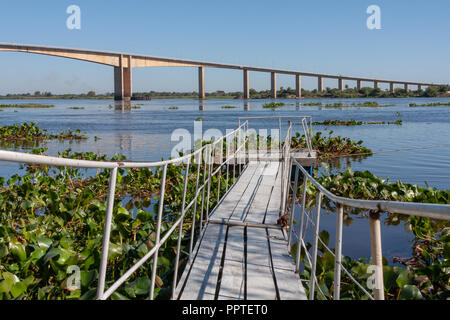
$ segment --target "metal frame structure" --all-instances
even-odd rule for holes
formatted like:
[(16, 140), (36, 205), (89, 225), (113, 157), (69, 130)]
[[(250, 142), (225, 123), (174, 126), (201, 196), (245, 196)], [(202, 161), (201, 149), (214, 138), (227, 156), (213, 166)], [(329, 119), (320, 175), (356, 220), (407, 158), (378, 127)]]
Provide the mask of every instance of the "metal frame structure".
[[(70, 159), (30, 154), (0, 150), (0, 161), (34, 164), (63, 167), (110, 169), (109, 187), (106, 202), (106, 212), (97, 290), (97, 300), (104, 300), (111, 296), (128, 278), (146, 262), (153, 257), (151, 273), (150, 299), (154, 298), (155, 281), (158, 261), (158, 253), (160, 248), (175, 231), (178, 226), (179, 230), (175, 266), (172, 288), (172, 297), (173, 297), (177, 283), (183, 225), (186, 212), (192, 208), (193, 214), (189, 248), (192, 253), (194, 236), (196, 229), (196, 218), (198, 210), (198, 205), (200, 201), (200, 218), (198, 222), (201, 234), (204, 215), (208, 217), (210, 209), (211, 178), (217, 175), (222, 176), (222, 172), (225, 171), (226, 177), (226, 191), (229, 187), (230, 166), (232, 166), (233, 176), (232, 184), (236, 182), (236, 165), (240, 174), (243, 170), (242, 166), (246, 165), (248, 161), (245, 150), (247, 140), (248, 122), (244, 122), (237, 129), (214, 141), (205, 145), (191, 153), (178, 158), (164, 161), (154, 162), (108, 162)], [(152, 168), (162, 168), (158, 210), (157, 214), (156, 239), (153, 248), (109, 287), (105, 289), (110, 235), (113, 215), (116, 181), (118, 168)], [(177, 218), (173, 223), (169, 230), (161, 235), (161, 225), (164, 218), (164, 201), (167, 173), (169, 165), (185, 165), (182, 201), (182, 207)], [(192, 200), (186, 205), (186, 196), (188, 184), (192, 175), (195, 175), (195, 194)], [(197, 170), (191, 175), (190, 170), (192, 160), (197, 163)], [(217, 204), (226, 193), (222, 195), (219, 181), (217, 196)], [(200, 170), (203, 165), (203, 180), (200, 184)], [(224, 141), (226, 145), (226, 154), (224, 158)]]
[[(386, 201), (352, 199), (336, 196), (318, 183), (294, 157), (289, 156), (289, 166), (295, 166), (295, 177), (293, 187), (289, 184), (292, 195), (290, 208), (289, 243), (292, 243), (292, 236), (294, 232), (299, 241), (296, 254), (296, 272), (300, 271), (300, 249), (304, 249), (306, 259), (311, 267), (311, 277), (309, 281), (309, 300), (315, 299), (315, 285), (324, 299), (327, 298), (319, 287), (316, 275), (317, 255), (319, 241), (335, 259), (333, 300), (340, 300), (341, 275), (343, 271), (371, 300), (384, 300), (384, 293), (382, 259), (382, 246), (380, 222), (380, 213), (383, 212), (426, 217), (441, 220), (450, 220), (450, 205)], [(370, 245), (372, 259), (371, 263), (375, 268), (375, 285), (372, 295), (360, 284), (342, 264), (342, 238), (344, 207), (349, 207), (370, 210), (369, 222), (370, 226)], [(335, 238), (335, 248), (334, 253), (319, 236), (321, 205), (324, 196), (335, 204), (336, 223)], [(316, 191), (316, 199), (315, 212), (313, 217), (313, 208), (309, 213), (306, 207), (306, 193), (308, 182)], [(304, 241), (306, 232), (309, 225), (313, 227), (312, 253), (308, 250)], [(300, 206), (297, 202), (298, 181), (300, 172), (303, 176), (303, 185)], [(294, 215), (296, 207), (300, 207), (300, 217), (297, 231), (294, 230)], [(284, 202), (288, 201), (289, 192), (286, 192)], [(288, 183), (291, 179), (292, 171), (290, 171)]]

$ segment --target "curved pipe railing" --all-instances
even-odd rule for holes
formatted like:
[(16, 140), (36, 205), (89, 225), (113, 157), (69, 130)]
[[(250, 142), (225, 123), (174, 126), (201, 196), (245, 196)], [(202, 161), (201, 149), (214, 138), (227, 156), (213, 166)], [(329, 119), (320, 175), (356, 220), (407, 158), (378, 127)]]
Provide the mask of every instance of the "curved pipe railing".
[[(417, 203), (352, 199), (334, 195), (313, 178), (308, 172), (294, 157), (290, 156), (290, 164), (295, 167), (294, 187), (291, 186), (292, 196), (290, 210), (289, 245), (292, 241), (292, 233), (295, 232), (298, 238), (296, 257), (296, 272), (300, 270), (300, 262), (301, 248), (304, 249), (306, 259), (311, 267), (311, 276), (309, 282), (309, 300), (315, 299), (315, 285), (321, 295), (326, 299), (325, 295), (319, 286), (316, 275), (318, 243), (320, 242), (335, 259), (334, 280), (333, 299), (340, 300), (341, 275), (343, 270), (355, 284), (371, 299), (384, 300), (384, 293), (382, 259), (380, 218), (379, 213), (384, 212), (425, 217), (441, 220), (450, 220), (450, 205), (440, 204)], [(375, 286), (373, 290), (373, 296), (360, 284), (342, 264), (342, 240), (343, 214), (345, 206), (362, 209), (370, 210), (370, 233), (372, 264), (375, 268)], [(323, 197), (329, 198), (336, 206), (336, 219), (335, 248), (334, 252), (325, 244), (319, 236), (319, 230), (321, 207)], [(306, 192), (308, 180), (317, 189), (315, 213), (314, 218), (306, 209)], [(299, 174), (303, 174), (303, 191), (301, 199), (299, 224), (297, 233), (294, 229), (293, 218), (296, 206)], [(309, 253), (304, 241), (308, 223), (314, 228), (313, 232), (312, 254)], [(288, 201), (289, 192), (286, 192), (284, 202)], [(288, 182), (292, 177), (292, 171), (290, 171)]]
[[(175, 290), (177, 283), (183, 222), (187, 211), (193, 208), (193, 215), (189, 248), (192, 253), (195, 229), (198, 202), (200, 202), (200, 213), (199, 228), (201, 233), (204, 210), (207, 217), (210, 211), (209, 205), (212, 177), (218, 175), (217, 204), (221, 198), (220, 178), (222, 177), (223, 167), (226, 166), (226, 192), (229, 188), (230, 165), (233, 165), (232, 184), (236, 181), (236, 165), (240, 176), (244, 166), (248, 161), (248, 156), (245, 151), (246, 147), (248, 128), (248, 122), (246, 121), (233, 131), (211, 143), (205, 145), (191, 153), (174, 159), (154, 162), (106, 161), (95, 161), (70, 159), (0, 150), (0, 161), (34, 164), (62, 167), (110, 169), (110, 174), (107, 199), (106, 200), (106, 212), (97, 290), (97, 299), (102, 300), (106, 299), (120, 287), (127, 279), (147, 261), (153, 257), (153, 265), (151, 273), (150, 299), (154, 299), (155, 282), (159, 248), (165, 243), (178, 227), (179, 231), (172, 289), (172, 298), (174, 298)], [(118, 168), (151, 168), (149, 167), (162, 168), (162, 175), (160, 189), (155, 242), (153, 248), (109, 287), (105, 290), (109, 246), (114, 204), (116, 181)], [(178, 217), (168, 231), (161, 237), (161, 225), (163, 220), (164, 200), (166, 185), (167, 170), (169, 165), (185, 165), (182, 204)], [(195, 193), (192, 200), (186, 205), (186, 195), (189, 178), (195, 175)], [(197, 171), (191, 175), (189, 170), (192, 160), (197, 161)], [(203, 164), (203, 180), (200, 185), (200, 172)], [(224, 143), (226, 143), (226, 154), (224, 158)], [(213, 169), (216, 163), (217, 168)]]

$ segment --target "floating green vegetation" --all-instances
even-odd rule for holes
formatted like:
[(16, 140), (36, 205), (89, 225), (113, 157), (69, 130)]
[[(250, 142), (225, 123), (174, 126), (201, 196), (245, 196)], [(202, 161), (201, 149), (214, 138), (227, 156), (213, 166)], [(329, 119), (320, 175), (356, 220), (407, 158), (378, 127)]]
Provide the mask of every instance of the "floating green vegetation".
[[(398, 263), (404, 267), (389, 266), (387, 260), (383, 257), (383, 267), (385, 298), (390, 300), (417, 299), (434, 299), (445, 300), (450, 298), (450, 275), (448, 268), (450, 261), (450, 224), (446, 221), (437, 221), (422, 217), (414, 216), (405, 216), (392, 213), (384, 218), (384, 223), (391, 225), (398, 225), (403, 221), (406, 229), (410, 230), (414, 235), (412, 246), (412, 253), (410, 258), (401, 258), (395, 257), (392, 262)], [(425, 188), (416, 185), (406, 184), (399, 181), (392, 183), (388, 180), (377, 177), (368, 171), (362, 172), (358, 171), (353, 172), (350, 168), (346, 171), (333, 174), (329, 172), (325, 172), (316, 180), (322, 185), (337, 196), (347, 197), (355, 199), (382, 200), (429, 203), (450, 204), (450, 190), (439, 190), (431, 187)], [(334, 258), (326, 249), (323, 244), (319, 244), (319, 257), (317, 275), (320, 289), (328, 299), (333, 296), (333, 282)], [(346, 256), (342, 259), (343, 265), (360, 284), (368, 291), (367, 282), (369, 261), (363, 258), (356, 260)], [(347, 274), (342, 273), (341, 288), (341, 299), (365, 299), (369, 298), (351, 280)], [(348, 227), (354, 220), (351, 215), (360, 215), (367, 216), (367, 212), (348, 208), (344, 213), (344, 222)], [(316, 189), (308, 186), (306, 201), (309, 208), (315, 204)], [(300, 277), (306, 280), (310, 279), (311, 267), (305, 259), (305, 253), (301, 252), (301, 259), (305, 264), (305, 268)], [(324, 230), (319, 234), (323, 242), (328, 245), (330, 236), (328, 232)], [(322, 205), (329, 211), (335, 210), (335, 206), (326, 200)], [(295, 244), (290, 251), (295, 255), (297, 250)], [(318, 292), (318, 299), (324, 298)], [(309, 282), (305, 282), (307, 292)], [(307, 248), (312, 245), (307, 242)]]
[[(317, 132), (313, 135), (311, 140), (313, 149), (317, 150), (319, 159), (322, 159), (339, 156), (368, 155), (372, 154), (371, 150), (362, 146), (363, 140), (355, 141), (347, 137), (342, 137), (340, 136), (332, 137), (333, 131), (329, 130), (328, 136), (323, 136), (322, 132)], [(296, 132), (294, 137), (292, 137), (291, 144), (291, 148), (306, 148), (307, 146), (305, 135), (302, 135), (298, 132)]]
[(135, 105), (126, 105), (125, 104), (124, 109), (141, 109), (141, 106)]
[(0, 104), (0, 108), (52, 108), (55, 106), (53, 105), (35, 104)]
[(177, 106), (169, 106), (168, 109), (171, 110), (177, 110), (180, 108)]
[(301, 104), (304, 106), (322, 106), (322, 103), (318, 103), (310, 102), (311, 103), (307, 103)]
[(363, 121), (349, 120), (345, 121), (337, 120), (326, 120), (322, 122), (313, 122), (313, 125), (317, 125), (336, 126), (353, 126), (362, 125), (381, 124), (389, 124), (402, 125), (402, 120), (390, 121)]
[[(73, 168), (37, 166), (28, 166), (26, 175), (15, 175), (6, 181), (0, 177), (0, 299), (95, 299), (105, 219), (106, 197), (108, 190), (109, 170), (99, 170), (94, 176), (82, 168)], [(106, 283), (107, 288), (154, 247), (156, 235), (156, 216), (163, 168), (118, 169)], [(166, 231), (172, 227), (182, 206), (185, 164), (169, 166), (167, 172), (165, 202), (161, 229)], [(155, 293), (158, 298), (169, 298), (170, 294), (178, 236), (178, 231), (170, 235), (165, 245), (160, 248)], [(145, 263), (110, 297), (114, 299), (148, 299), (150, 288), (151, 263)], [(194, 209), (190, 208), (186, 213), (183, 225), (184, 234), (181, 240), (180, 274), (186, 263), (189, 246), (190, 231)], [(211, 181), (210, 208), (216, 206), (218, 189), (222, 196), (235, 180), (231, 174), (227, 180), (224, 175)], [(100, 161), (124, 161), (125, 157), (117, 154), (110, 158), (92, 153), (74, 153), (69, 149), (59, 154), (59, 157)], [(194, 199), (196, 174), (198, 166), (193, 160), (189, 168), (191, 178), (188, 184), (186, 203)], [(80, 288), (68, 288), (73, 266), (80, 268)], [(200, 172), (200, 179), (205, 179), (203, 168)], [(200, 219), (200, 208), (196, 215), (196, 222)], [(201, 196), (196, 207), (201, 208)], [(42, 149), (33, 153), (41, 153)]]
[(334, 108), (353, 107), (391, 107), (395, 106), (394, 104), (388, 105), (381, 105), (374, 101), (367, 101), (369, 102), (359, 103), (346, 104), (340, 103), (326, 104), (325, 107), (328, 108)]
[(194, 120), (195, 121), (202, 121), (204, 120), (200, 117), (199, 117)]
[(44, 129), (40, 129), (37, 122), (29, 122), (31, 123), (15, 124), (13, 125), (0, 127), (0, 141), (1, 145), (6, 146), (35, 145), (40, 142), (44, 142), (47, 140), (55, 139), (62, 140), (80, 140), (87, 139), (86, 133), (79, 130), (73, 131), (69, 129), (65, 132), (61, 132), (57, 134), (50, 134)]
[(450, 106), (450, 102), (444, 103), (438, 102), (440, 103), (430, 103), (418, 105), (419, 104), (411, 103), (408, 105), (411, 107), (428, 107), (445, 106)]
[(233, 109), (238, 108), (236, 106), (228, 105), (224, 105), (226, 106), (222, 106), (221, 109)]
[(326, 104), (325, 107), (328, 108), (339, 108), (347, 106), (342, 103), (334, 103), (332, 104)]
[(79, 110), (86, 109), (83, 107), (68, 107), (68, 109)]
[(263, 108), (272, 109), (276, 109), (280, 107), (285, 105), (286, 104), (281, 102), (277, 103), (273, 102), (274, 103), (267, 103), (262, 106)]

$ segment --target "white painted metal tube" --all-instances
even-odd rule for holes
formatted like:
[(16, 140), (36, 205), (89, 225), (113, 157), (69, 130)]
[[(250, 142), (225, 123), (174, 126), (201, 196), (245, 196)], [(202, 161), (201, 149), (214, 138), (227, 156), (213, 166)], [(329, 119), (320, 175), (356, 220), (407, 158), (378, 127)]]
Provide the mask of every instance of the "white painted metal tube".
[[(167, 163), (163, 168), (162, 177), (159, 206), (158, 210), (157, 223), (156, 235), (155, 244), (159, 244), (160, 240), (161, 225), (162, 221), (162, 217), (164, 205), (164, 199), (166, 182), (167, 170)], [(153, 265), (151, 277), (150, 300), (154, 300), (154, 291), (157, 267), (158, 255), (158, 249), (153, 256)]]
[(311, 273), (310, 276), (309, 300), (314, 300), (314, 296), (316, 276), (317, 256), (318, 249), (319, 227), (321, 208), (322, 193), (318, 191), (316, 198), (316, 216), (314, 236), (313, 245)]
[[(288, 251), (290, 247), (292, 242), (292, 234), (293, 224), (295, 212), (295, 204), (297, 197), (296, 197), (298, 186), (298, 178), (299, 170), (296, 166), (295, 175), (295, 179), (293, 192), (292, 199), (290, 215), (289, 231), (288, 242)], [(289, 182), (290, 180), (290, 173), (289, 175)]]
[(335, 245), (335, 258), (334, 279), (334, 283), (333, 300), (340, 300), (340, 290), (341, 274), (342, 252), (342, 242), (343, 220), (343, 206), (339, 204), (336, 211), (336, 222)]
[(185, 210), (186, 197), (188, 181), (189, 177), (190, 159), (190, 157), (186, 166), (185, 177), (183, 192), (182, 201), (181, 220), (179, 228), (179, 232), (177, 242), (177, 248), (174, 271), (172, 289), (172, 299), (174, 298), (177, 281), (178, 273), (179, 261), (181, 245), (181, 240), (183, 233), (183, 225), (186, 209)]
[(303, 179), (302, 201), (301, 210), (300, 216), (299, 229), (299, 241), (297, 249), (296, 262), (296, 272), (299, 272), (300, 264), (301, 247), (300, 243), (304, 240), (303, 239), (304, 219), (306, 202), (306, 194), (307, 182), (308, 178), (305, 175)]
[(117, 173), (117, 168), (112, 168), (111, 170), (109, 184), (107, 203), (106, 210), (104, 229), (104, 233), (102, 243), (102, 250), (100, 266), (99, 275), (99, 280), (97, 290), (97, 299), (102, 299), (104, 292), (105, 285), (106, 279), (106, 274), (108, 258), (111, 227), (113, 211), (114, 203), (115, 189)]
[(413, 215), (443, 220), (450, 220), (450, 205), (440, 204), (421, 203), (409, 202), (383, 201), (373, 200), (363, 200), (340, 197), (335, 195), (326, 189), (310, 176), (306, 170), (292, 157), (292, 160), (295, 165), (299, 167), (303, 174), (308, 177), (318, 190), (324, 194), (324, 196), (336, 203), (351, 207), (377, 211), (383, 212), (396, 213), (408, 215)]

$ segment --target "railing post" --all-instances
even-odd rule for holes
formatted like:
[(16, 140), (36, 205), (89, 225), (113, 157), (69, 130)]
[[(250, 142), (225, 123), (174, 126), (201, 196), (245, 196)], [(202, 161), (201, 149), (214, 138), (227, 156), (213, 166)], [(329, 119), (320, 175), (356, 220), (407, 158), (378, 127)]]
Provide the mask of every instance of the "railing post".
[(240, 147), (241, 141), (241, 131), (239, 128), (237, 140), (237, 149), (240, 151), (237, 151), (237, 155), (238, 167), (239, 172), (238, 177), (241, 175), (241, 166), (240, 155), (241, 151)]
[(334, 285), (333, 300), (340, 300), (340, 291), (341, 273), (342, 251), (342, 239), (343, 217), (343, 205), (338, 204), (336, 215), (336, 223), (335, 246), (335, 257), (334, 280)]
[(206, 205), (206, 217), (205, 215), (206, 221), (209, 217), (209, 203), (211, 187), (212, 178), (213, 166), (213, 154), (214, 148), (212, 144), (209, 145), (208, 160), (208, 183)]
[(207, 144), (204, 148), (204, 156), (203, 154), (204, 160), (203, 180), (202, 193), (201, 205), (200, 220), (199, 229), (201, 234), (203, 227), (203, 216), (204, 204), (206, 184), (206, 177), (208, 161), (208, 156), (207, 152), (208, 150), (208, 146)]
[(226, 142), (226, 175), (226, 192), (228, 192), (229, 184), (229, 161), (228, 163), (229, 157), (229, 140), (227, 136), (225, 143)]
[(302, 245), (303, 237), (304, 219), (306, 200), (306, 195), (307, 181), (308, 179), (306, 175), (303, 175), (303, 181), (302, 200), (302, 204), (300, 216), (299, 231), (299, 241), (297, 249), (296, 260), (296, 272), (299, 272), (300, 264), (300, 258)]
[(220, 156), (219, 165), (219, 169), (218, 186), (217, 201), (217, 205), (219, 203), (220, 199), (220, 188), (222, 175), (223, 159), (223, 140), (222, 138), (220, 145), (220, 149), (219, 158)]
[(369, 216), (370, 226), (371, 252), (372, 259), (371, 263), (375, 266), (375, 285), (373, 291), (375, 300), (384, 300), (384, 291), (383, 272), (382, 255), (381, 238), (380, 215), (378, 212), (370, 212), (370, 218)]
[(312, 262), (311, 271), (311, 275), (309, 293), (309, 300), (314, 300), (315, 281), (316, 277), (317, 254), (318, 249), (319, 227), (321, 207), (322, 194), (320, 191), (316, 191), (318, 192), (316, 198), (316, 216), (314, 236), (313, 245)]
[(117, 167), (111, 168), (109, 183), (106, 211), (105, 219), (104, 232), (102, 244), (102, 250), (100, 266), (99, 273), (99, 280), (97, 290), (97, 299), (103, 299), (104, 289), (105, 289), (106, 273), (108, 259), (109, 247), (110, 236), (114, 202), (115, 190), (117, 174)]
[(174, 299), (176, 286), (177, 284), (178, 270), (181, 244), (181, 240), (183, 232), (183, 225), (185, 213), (185, 204), (186, 200), (187, 186), (189, 178), (189, 174), (190, 164), (191, 159), (189, 156), (188, 161), (188, 162), (186, 166), (185, 177), (183, 192), (182, 201), (181, 220), (180, 222), (178, 238), (177, 243), (177, 247), (176, 258), (175, 262), (174, 275), (172, 287), (172, 299)]
[(194, 207), (193, 214), (191, 231), (190, 242), (190, 246), (189, 253), (192, 253), (193, 249), (193, 244), (195, 232), (195, 224), (197, 212), (198, 194), (199, 183), (200, 177), (200, 172), (202, 160), (202, 156), (203, 152), (202, 149), (199, 153), (199, 158), (197, 166), (196, 184), (195, 191)]
[(161, 228), (162, 218), (164, 203), (164, 199), (166, 182), (167, 168), (168, 164), (165, 164), (163, 168), (161, 187), (160, 194), (159, 208), (158, 209), (157, 224), (156, 237), (154, 245), (158, 247), (153, 257), (153, 265), (151, 278), (150, 299), (151, 301), (154, 297), (154, 291), (157, 265), (159, 249), (160, 234)]
[[(290, 248), (292, 241), (292, 231), (294, 218), (295, 212), (295, 206), (296, 196), (298, 185), (298, 181), (299, 169), (296, 165), (295, 175), (295, 179), (293, 192), (292, 199), (291, 209), (290, 216), (289, 232), (288, 241), (288, 248)], [(287, 181), (289, 181), (288, 184), (290, 181), (290, 179)]]

